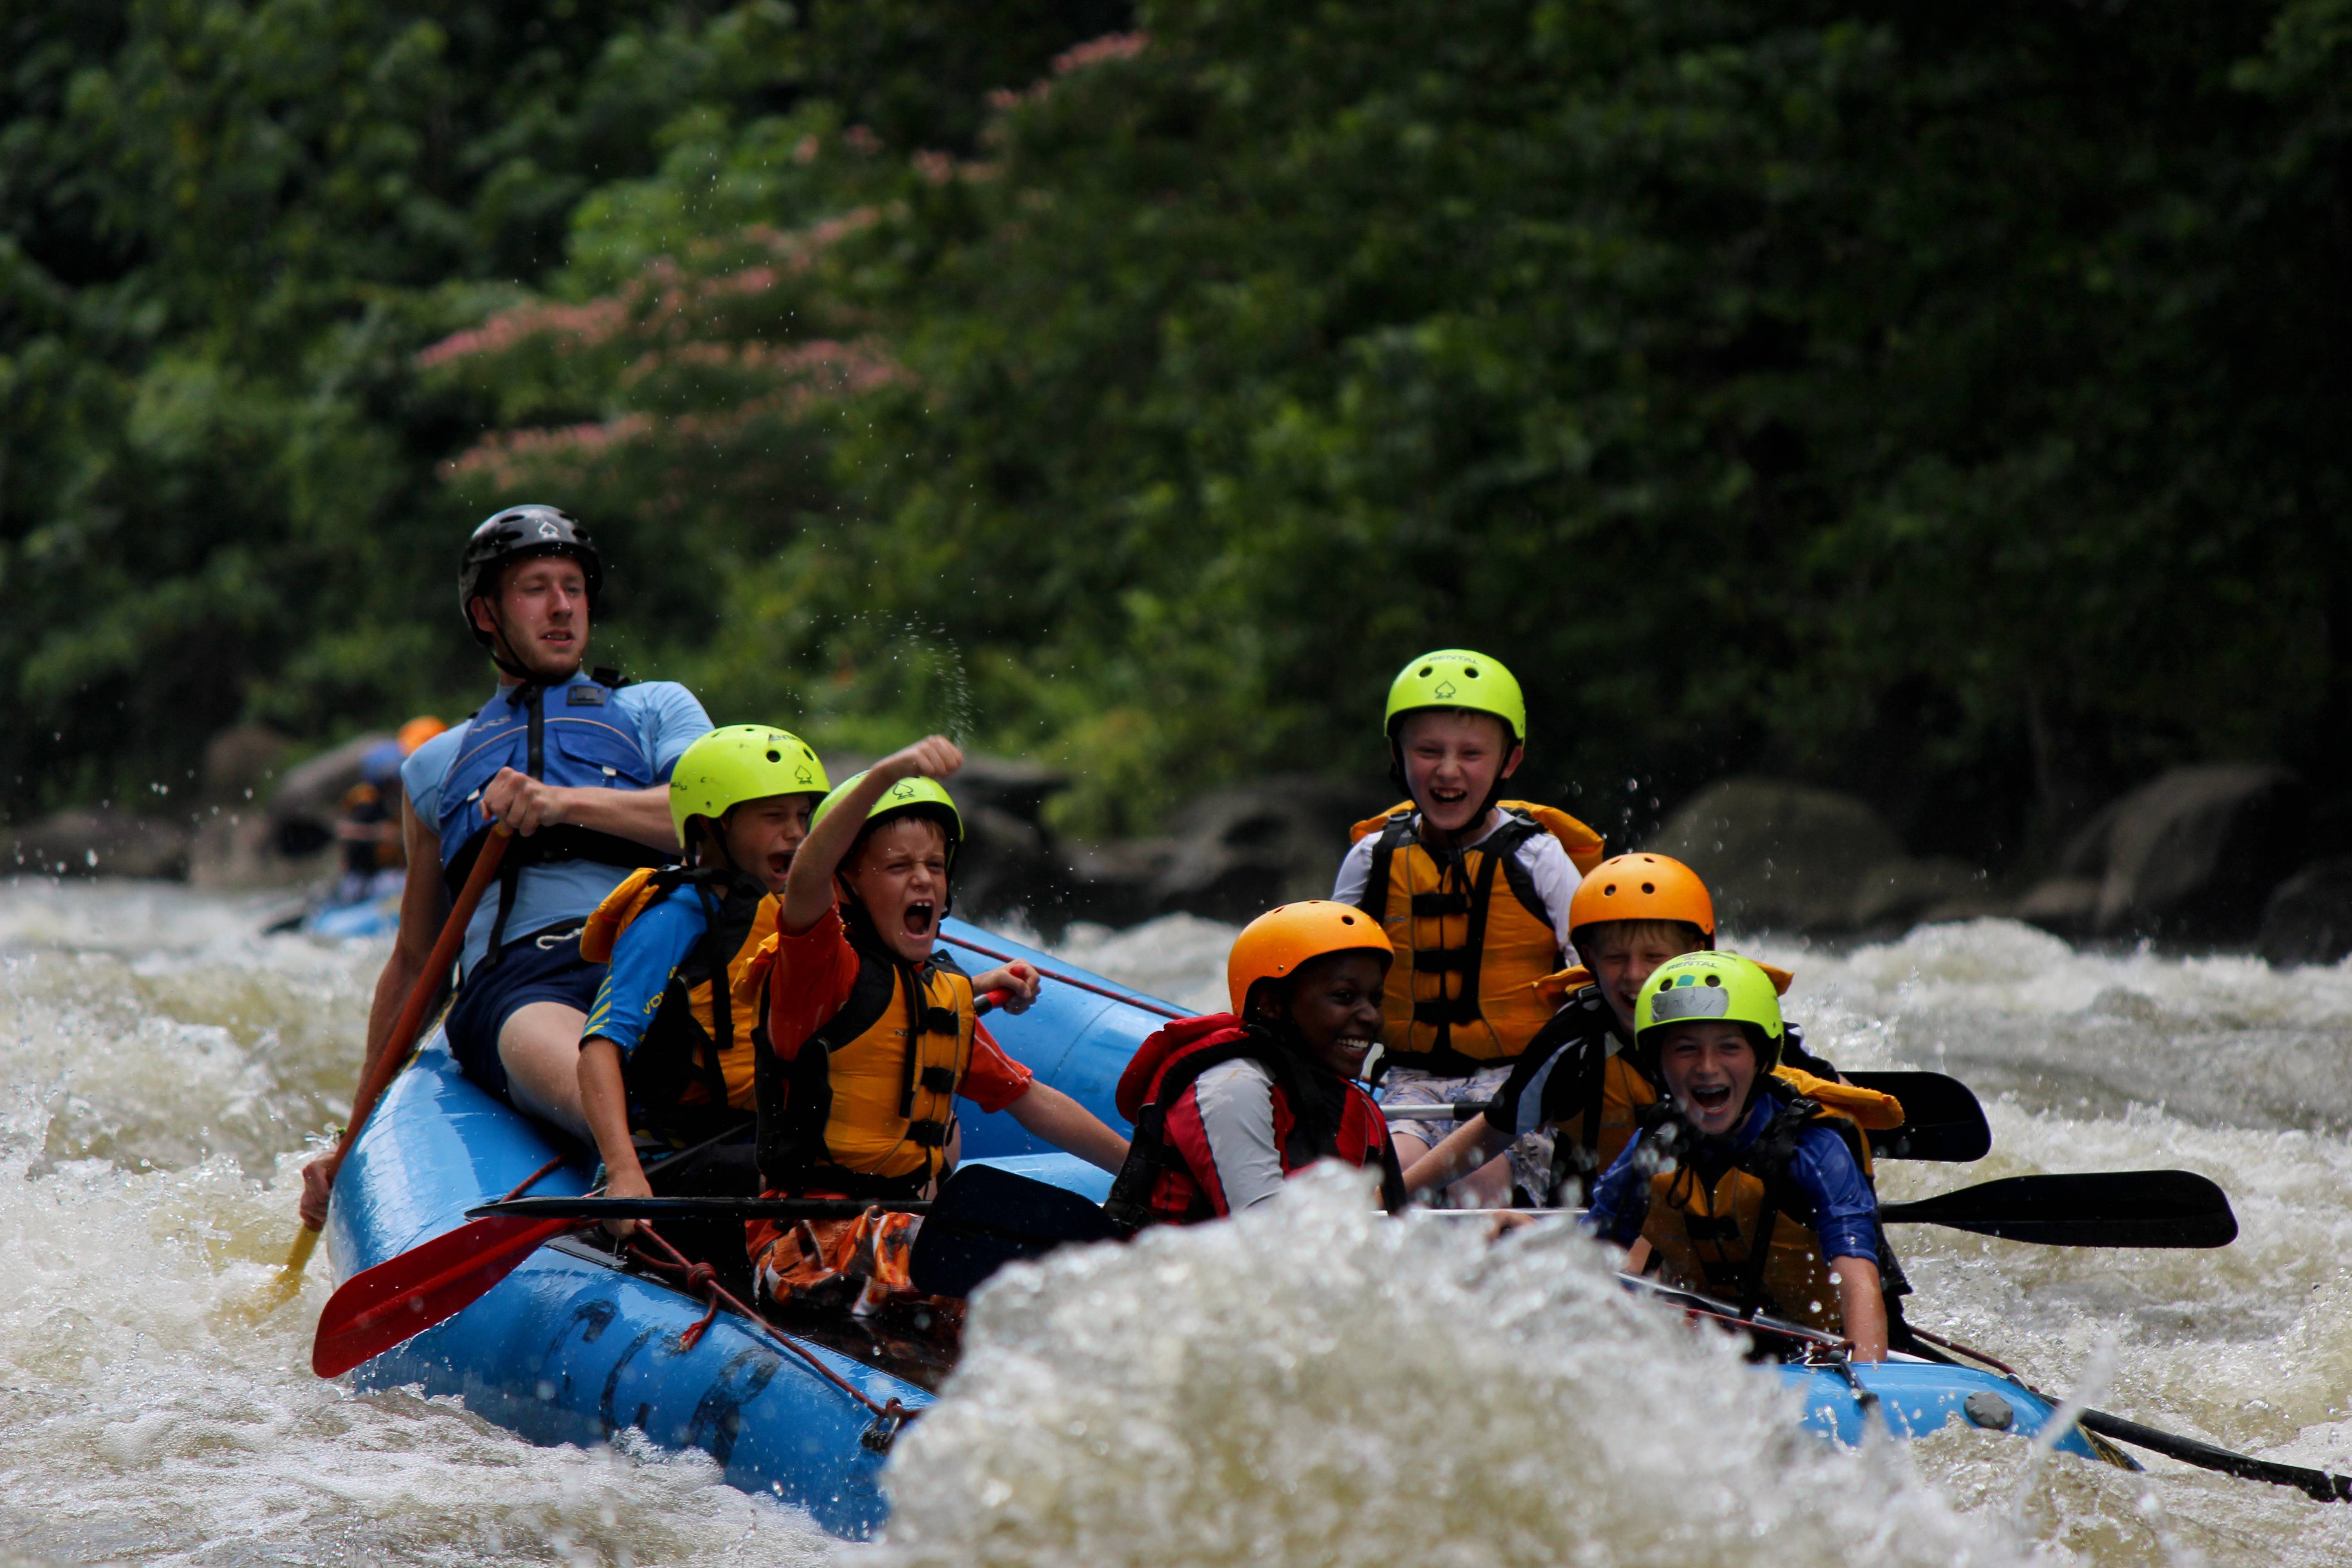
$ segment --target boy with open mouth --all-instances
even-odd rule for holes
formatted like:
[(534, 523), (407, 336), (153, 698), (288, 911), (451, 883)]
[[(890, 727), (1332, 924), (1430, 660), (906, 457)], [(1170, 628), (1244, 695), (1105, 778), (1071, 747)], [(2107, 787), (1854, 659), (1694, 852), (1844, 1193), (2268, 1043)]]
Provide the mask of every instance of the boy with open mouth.
[(1660, 1268), (1670, 1282), (1849, 1338), (1856, 1360), (1885, 1359), (1889, 1318), (1879, 1264), (1881, 1242), (1864, 1126), (1894, 1126), (1902, 1110), (1889, 1095), (1815, 1079), (1803, 1095), (1773, 1073), (1786, 1037), (1774, 984), (1759, 964), (1727, 952), (1693, 952), (1661, 964), (1643, 986), (1636, 1006), (1636, 1051), (1664, 1098), (1640, 1113), (1641, 1135), (1626, 1146), (1596, 1185), (1588, 1222), (1603, 1239), (1632, 1247), (1631, 1267)]
[[(936, 943), (963, 833), (961, 816), (940, 782), (962, 767), (961, 749), (935, 735), (895, 753), (827, 795), (789, 867), (775, 939), (751, 962), (751, 985), (765, 999), (764, 1042), (755, 1053), (756, 1152), (765, 1196), (910, 1199), (930, 1197), (957, 1158), (956, 1098), (1010, 1114), (1034, 1136), (1114, 1173), (1127, 1157), (1127, 1140), (1004, 1054), (976, 1018), (975, 995), (1001, 992), (1009, 1011), (1024, 1011), (1039, 993), (1039, 972), (1019, 961), (968, 978)], [(761, 1297), (770, 1304), (845, 1309), (861, 1317), (918, 1298), (907, 1273), (919, 1219), (873, 1209), (853, 1219), (752, 1223), (746, 1237)]]

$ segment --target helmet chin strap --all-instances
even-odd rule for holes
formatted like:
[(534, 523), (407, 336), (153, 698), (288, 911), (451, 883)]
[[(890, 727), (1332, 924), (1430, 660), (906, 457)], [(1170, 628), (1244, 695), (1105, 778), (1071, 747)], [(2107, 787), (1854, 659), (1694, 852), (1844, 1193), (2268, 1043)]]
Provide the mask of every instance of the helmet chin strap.
[[(541, 685), (561, 684), (525, 667), (516, 654), (497, 602), (487, 595), (477, 595), (477, 601), (488, 605), (494, 640), (490, 651), (494, 664), (503, 673), (522, 683)], [(575, 670), (585, 663), (584, 652), (580, 665), (575, 665)]]

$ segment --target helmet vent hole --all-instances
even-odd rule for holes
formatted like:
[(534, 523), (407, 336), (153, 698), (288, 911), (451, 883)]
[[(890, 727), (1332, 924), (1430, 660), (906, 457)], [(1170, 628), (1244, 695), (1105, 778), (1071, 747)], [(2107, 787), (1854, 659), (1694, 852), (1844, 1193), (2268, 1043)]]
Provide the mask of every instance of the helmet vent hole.
[(1352, 915), (1341, 915), (1341, 923), (1349, 925), (1355, 924), (1354, 920)]
[(1721, 983), (1719, 976), (1709, 974), (1705, 978), (1705, 984), (1709, 986), (1720, 986)]
[(1465, 666), (1463, 672), (1466, 679), (1477, 679), (1480, 672), (1475, 666)]
[(780, 752), (771, 749), (766, 753), (766, 760), (772, 763), (778, 763), (782, 760)]
[(1645, 895), (1654, 895), (1656, 890), (1654, 883), (1645, 882), (1642, 885), (1642, 889)]
[(1603, 896), (1613, 896), (1617, 890), (1617, 884), (1612, 883), (1603, 886)]

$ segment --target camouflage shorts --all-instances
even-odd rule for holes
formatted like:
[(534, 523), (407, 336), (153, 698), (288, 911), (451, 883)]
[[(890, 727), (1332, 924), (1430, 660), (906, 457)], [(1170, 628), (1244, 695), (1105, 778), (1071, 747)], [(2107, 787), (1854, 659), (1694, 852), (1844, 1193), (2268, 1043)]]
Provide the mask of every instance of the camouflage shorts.
[[(1393, 1068), (1382, 1077), (1379, 1098), (1384, 1108), (1491, 1100), (1509, 1078), (1513, 1066), (1506, 1062), (1467, 1077), (1438, 1078), (1411, 1068)], [(1515, 1185), (1527, 1194), (1539, 1197), (1549, 1186), (1553, 1140), (1549, 1132), (1533, 1132), (1517, 1139), (1506, 1152)], [(1390, 1121), (1391, 1138), (1403, 1132), (1434, 1146), (1460, 1126), (1460, 1121)]]

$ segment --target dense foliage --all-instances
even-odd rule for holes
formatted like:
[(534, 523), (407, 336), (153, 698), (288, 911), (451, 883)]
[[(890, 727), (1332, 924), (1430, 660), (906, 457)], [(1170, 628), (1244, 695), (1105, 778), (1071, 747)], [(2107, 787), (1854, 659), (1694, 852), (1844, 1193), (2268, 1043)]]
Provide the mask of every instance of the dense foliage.
[(1249, 770), (1378, 771), (1377, 704), (1389, 672), (1421, 647), (1465, 641), (1511, 659), (1535, 699), (1535, 783), (1612, 826), (1717, 771), (1759, 766), (1863, 788), (1925, 848), (2013, 855), (2168, 761), (2272, 755), (2330, 774), (2352, 715), (2352, 567), (2347, 564), (2347, 137), (2344, 0), (1960, 5), (1591, 0), (1235, 4), (677, 7), (184, 0), (39, 12), (16, 26), (0, 159), (0, 485), (8, 798), (16, 808), (184, 772), (213, 726), (251, 715), (310, 736), (469, 697), (476, 675), (446, 603), (453, 539), (492, 505), (530, 495), (564, 501), (609, 538), (622, 567), (608, 621), (635, 666), (691, 679), (720, 718), (774, 717), (852, 745), (931, 722), (1071, 767), (1080, 826), (1134, 829), (1192, 788)]

